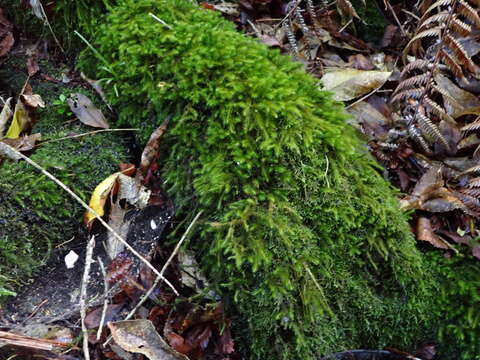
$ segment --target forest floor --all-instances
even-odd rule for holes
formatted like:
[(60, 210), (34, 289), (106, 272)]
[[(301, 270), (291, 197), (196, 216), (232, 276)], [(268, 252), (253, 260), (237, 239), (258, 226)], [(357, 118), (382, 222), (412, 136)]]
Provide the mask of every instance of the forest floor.
[[(125, 134), (130, 161), (123, 163), (113, 175), (95, 179), (100, 185), (90, 198), (85, 223), (90, 232), (83, 230), (54, 249), (43, 271), (18, 293), (16, 299), (0, 310), (0, 335), (0, 357), (7, 359), (81, 359), (87, 346), (97, 359), (170, 359), (200, 359), (240, 359), (230, 332), (231, 319), (226, 318), (218, 295), (204, 292), (206, 280), (192, 255), (178, 249), (188, 234), (184, 233), (178, 244), (157, 245), (171, 229), (166, 222), (173, 215), (174, 207), (160, 188), (147, 188), (154, 175), (154, 162), (160, 156), (157, 144), (166, 128), (160, 126), (144, 149), (137, 148), (132, 140), (136, 129), (111, 129), (109, 123), (116, 113), (106, 102), (100, 85), (76, 71), (75, 67), (47, 35), (48, 40), (21, 33), (14, 23), (4, 17), (0, 8), (0, 99), (3, 110), (0, 116), (0, 134), (9, 139), (2, 142), (17, 152), (28, 156), (46, 141), (69, 141), (111, 132)], [(344, 103), (351, 117), (349, 121), (363, 136), (371, 153), (382, 165), (383, 176), (402, 192), (401, 208), (416, 211), (410, 223), (421, 246), (436, 248), (450, 257), (465, 250), (480, 260), (480, 236), (476, 228), (480, 215), (479, 138), (480, 91), (476, 61), (480, 50), (477, 33), (464, 32), (458, 42), (441, 39), (446, 44), (443, 53), (453, 52), (458, 55), (451, 64), (446, 55), (435, 73), (430, 73), (421, 62), (431, 63), (436, 50), (420, 36), (417, 44), (411, 45), (423, 22), (408, 15), (413, 6), (369, 3), (370, 7), (338, 0), (336, 8), (329, 6), (313, 8), (310, 2), (244, 1), (237, 3), (203, 2), (204, 8), (220, 12), (242, 31), (304, 64), (306, 70), (321, 80), (324, 88), (332, 92), (335, 99)], [(113, 247), (123, 247), (122, 240), (135, 232), (139, 244), (134, 255), (123, 257), (104, 269), (102, 264), (114, 250), (101, 248), (99, 239), (107, 237), (92, 212), (109, 214), (107, 221), (117, 235), (111, 241)], [(414, 359), (413, 355), (391, 350), (351, 353), (349, 359)], [(128, 198), (134, 204), (136, 215), (126, 223), (115, 219), (127, 212), (120, 200)], [(435, 346), (425, 345), (414, 356), (429, 360), (435, 356)], [(92, 266), (89, 272), (64, 273), (64, 266)], [(73, 305), (72, 299), (84, 298), (87, 291), (93, 299), (86, 304)], [(66, 132), (62, 137), (48, 135), (59, 123)], [(147, 192), (157, 200), (142, 205), (142, 194)], [(103, 300), (107, 293), (114, 294), (115, 302), (107, 305)], [(78, 340), (82, 331), (87, 334), (87, 345)], [(411, 113), (413, 101), (422, 114)], [(169, 345), (156, 332), (161, 327)], [(14, 119), (8, 128), (5, 120), (7, 116)], [(105, 323), (119, 321), (107, 329)], [(134, 316), (135, 322), (121, 322)], [(172, 283), (163, 283), (164, 275)], [(402, 54), (410, 59), (403, 63)], [(89, 241), (95, 233), (97, 241)], [(114, 192), (119, 200), (112, 201)]]

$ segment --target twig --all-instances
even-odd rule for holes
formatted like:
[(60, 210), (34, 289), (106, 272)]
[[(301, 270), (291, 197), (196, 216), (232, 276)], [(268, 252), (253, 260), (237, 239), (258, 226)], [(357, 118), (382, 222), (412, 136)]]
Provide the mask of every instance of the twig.
[(83, 349), (85, 360), (90, 360), (90, 356), (88, 346), (88, 331), (85, 322), (87, 306), (86, 305), (87, 291), (90, 275), (90, 269), (92, 261), (93, 252), (95, 245), (95, 235), (90, 238), (88, 242), (86, 251), (84, 272), (81, 285), (80, 301), (80, 305), (81, 325), (83, 337)]
[[(186, 239), (188, 234), (191, 230), (193, 226), (204, 211), (200, 211), (195, 217), (190, 224), (172, 252), (170, 256), (165, 263), (161, 270), (160, 274), (162, 276), (170, 264), (173, 259), (177, 254), (180, 248)], [(126, 316), (124, 320), (129, 320), (143, 304), (149, 297), (158, 284), (162, 277), (157, 277), (153, 284), (137, 304), (134, 309), (133, 308), (127, 316)], [(108, 345), (112, 338), (112, 336), (110, 336), (103, 345), (104, 346)]]
[(43, 5), (40, 0), (38, 2), (40, 6), (41, 11), (44, 18), (44, 20), (48, 27), (55, 41), (63, 53), (65, 53), (65, 51), (63, 47), (61, 45), (53, 30), (49, 21), (46, 13), (44, 9)]
[(395, 12), (393, 8), (389, 2), (388, 0), (384, 0), (384, 3), (388, 8), (392, 14), (404, 37), (407, 37), (407, 35), (404, 29)]
[(34, 146), (38, 147), (48, 143), (60, 141), (76, 138), (82, 137), (84, 136), (93, 135), (99, 133), (108, 132), (129, 131), (138, 131), (141, 129), (136, 128), (133, 128), (129, 129), (103, 129), (89, 132), (70, 136), (44, 141)]
[(262, 34), (261, 33), (256, 27), (254, 23), (249, 20), (247, 20), (248, 24), (251, 26), (255, 33), (258, 38), (261, 39)]
[(290, 10), (282, 20), (273, 27), (273, 31), (276, 31), (285, 21), (289, 19), (291, 15), (295, 12), (297, 8), (300, 4), (302, 0), (298, 0), (294, 6)]
[(104, 302), (100, 323), (99, 328), (98, 328), (96, 337), (97, 341), (100, 339), (106, 316), (108, 305), (108, 287), (107, 276), (106, 272), (105, 267), (100, 257), (98, 257), (98, 260), (101, 271), (104, 281)]
[(71, 345), (59, 342), (54, 340), (44, 339), (15, 334), (7, 332), (0, 331), (0, 344), (6, 344), (25, 347), (30, 348), (42, 350), (53, 351), (68, 347)]
[(152, 264), (140, 254), (126, 241), (107, 223), (103, 220), (99, 214), (88, 205), (84, 201), (57, 178), (32, 160), (21, 153), (17, 150), (5, 143), (0, 142), (0, 155), (3, 153), (10, 157), (22, 159), (40, 171), (68, 193), (72, 197), (84, 208), (92, 213), (95, 217), (106, 229), (110, 231), (117, 240), (124, 244), (127, 249), (139, 259), (157, 275), (168, 285), (177, 296), (179, 295), (178, 291), (175, 288)]
[(173, 30), (173, 28), (164, 21), (152, 13), (149, 13), (149, 17), (150, 16), (157, 21), (166, 27), (171, 30)]
[(344, 31), (353, 21), (351, 18), (339, 31), (338, 29), (338, 33), (340, 33)]

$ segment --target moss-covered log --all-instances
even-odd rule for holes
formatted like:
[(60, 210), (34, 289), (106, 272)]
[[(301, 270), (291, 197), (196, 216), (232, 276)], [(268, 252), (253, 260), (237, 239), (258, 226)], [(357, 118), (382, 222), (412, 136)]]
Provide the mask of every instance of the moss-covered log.
[[(236, 331), (244, 350), (253, 359), (315, 359), (322, 353), (360, 346), (407, 345), (414, 339), (420, 324), (428, 320), (428, 284), (421, 256), (417, 251), (404, 215), (397, 208), (397, 203), (389, 186), (380, 176), (352, 130), (344, 124), (345, 116), (340, 106), (319, 88), (315, 80), (289, 59), (236, 32), (234, 26), (213, 12), (199, 9), (187, 0), (127, 0), (119, 2), (95, 36), (94, 46), (103, 58), (95, 60), (90, 52), (83, 57), (83, 69), (95, 69), (92, 75), (111, 79), (110, 99), (119, 111), (119, 123), (143, 128), (143, 141), (168, 114), (173, 116), (164, 143), (162, 169), (168, 189), (180, 207), (180, 215), (187, 218), (202, 208), (205, 216), (193, 243), (204, 266), (223, 292), (229, 295), (245, 324)], [(162, 22), (155, 20), (149, 13), (156, 15)]]

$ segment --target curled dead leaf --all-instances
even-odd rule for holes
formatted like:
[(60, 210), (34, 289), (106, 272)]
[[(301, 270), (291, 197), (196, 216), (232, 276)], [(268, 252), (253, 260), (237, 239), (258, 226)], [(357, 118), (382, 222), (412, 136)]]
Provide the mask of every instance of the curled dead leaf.
[(96, 107), (90, 99), (86, 96), (80, 93), (76, 93), (71, 95), (67, 101), (71, 110), (84, 125), (105, 129), (109, 128), (109, 125), (101, 110)]
[(420, 217), (417, 221), (417, 240), (424, 241), (428, 242), (437, 248), (448, 249), (451, 247), (449, 244), (434, 233), (430, 220), (426, 217)]
[(185, 356), (172, 349), (158, 333), (150, 320), (132, 320), (116, 322), (115, 323), (109, 322), (108, 326), (116, 343), (125, 350), (130, 352), (143, 354), (151, 360), (187, 360), (189, 359)]

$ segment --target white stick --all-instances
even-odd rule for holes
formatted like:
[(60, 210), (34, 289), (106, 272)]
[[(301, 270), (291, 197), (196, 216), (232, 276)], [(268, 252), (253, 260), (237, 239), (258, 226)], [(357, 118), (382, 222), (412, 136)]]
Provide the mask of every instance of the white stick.
[(81, 285), (80, 304), (81, 325), (83, 337), (83, 349), (85, 360), (90, 360), (90, 356), (88, 346), (88, 331), (85, 322), (87, 306), (86, 305), (88, 282), (89, 284), (89, 276), (92, 259), (93, 252), (95, 245), (95, 236), (92, 236), (87, 245), (85, 260), (85, 265), (84, 272)]

